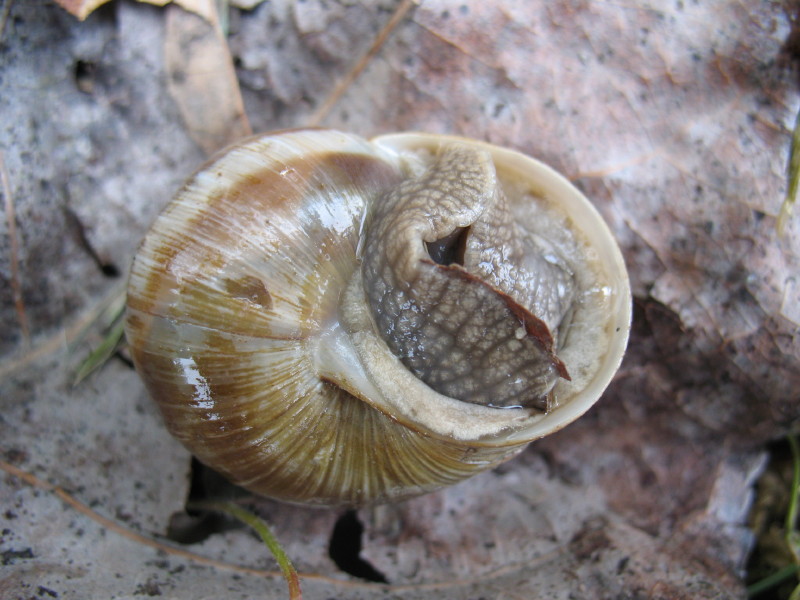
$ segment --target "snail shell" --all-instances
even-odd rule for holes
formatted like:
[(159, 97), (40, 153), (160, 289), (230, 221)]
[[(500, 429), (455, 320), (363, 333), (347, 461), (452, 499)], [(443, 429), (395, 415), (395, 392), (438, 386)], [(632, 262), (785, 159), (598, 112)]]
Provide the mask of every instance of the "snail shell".
[(249, 139), (217, 156), (196, 173), (157, 219), (134, 259), (129, 285), (126, 330), (134, 362), (170, 431), (199, 459), (250, 491), (286, 501), (330, 505), (356, 505), (402, 499), (449, 485), (510, 458), (531, 441), (555, 431), (580, 416), (600, 397), (622, 360), (630, 325), (630, 290), (620, 250), (596, 210), (573, 186), (546, 166), (519, 153), (472, 140), (439, 135), (395, 134), (370, 140), (332, 130), (292, 130)]

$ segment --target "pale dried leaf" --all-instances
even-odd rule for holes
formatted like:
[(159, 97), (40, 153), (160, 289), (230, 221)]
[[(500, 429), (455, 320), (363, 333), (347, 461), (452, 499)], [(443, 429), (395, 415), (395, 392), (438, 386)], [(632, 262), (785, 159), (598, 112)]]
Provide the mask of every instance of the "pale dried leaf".
[(251, 133), (250, 127), (245, 114), (238, 83), (226, 42), (218, 27), (181, 10), (168, 9), (165, 43), (165, 59), (168, 72), (168, 88), (179, 108), (189, 133), (202, 149), (209, 154)]
[(245, 10), (252, 10), (265, 0), (230, 0), (230, 4), (231, 6)]
[(56, 0), (56, 2), (73, 15), (82, 20), (83, 20), (97, 8), (110, 0)]
[[(212, 23), (216, 22), (216, 15), (215, 0), (139, 0), (137, 1), (164, 7), (168, 3), (173, 2), (188, 11), (198, 14), (207, 20)], [(110, 1), (108, 0), (56, 0), (56, 2), (69, 12), (80, 20), (84, 20), (95, 10), (100, 6)]]

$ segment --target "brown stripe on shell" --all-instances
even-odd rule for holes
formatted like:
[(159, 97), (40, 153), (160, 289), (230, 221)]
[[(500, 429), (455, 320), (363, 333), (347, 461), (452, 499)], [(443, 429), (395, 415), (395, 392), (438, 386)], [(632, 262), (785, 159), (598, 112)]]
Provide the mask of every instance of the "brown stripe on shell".
[(225, 290), (233, 297), (243, 299), (258, 305), (262, 310), (270, 310), (272, 307), (272, 298), (265, 284), (261, 279), (251, 276), (246, 276), (240, 279), (225, 279)]
[[(285, 338), (304, 337), (321, 316), (317, 313), (322, 309), (320, 289), (343, 282), (355, 266), (355, 254), (360, 216), (365, 204), (342, 208), (336, 204), (377, 194), (398, 180), (400, 174), (390, 165), (371, 156), (330, 152), (317, 154), (313, 159), (297, 159), (280, 163), (273, 161), (257, 172), (238, 178), (196, 207), (188, 206), (201, 192), (197, 189), (204, 182), (197, 177), (188, 183), (158, 221), (144, 244), (137, 262), (149, 260), (143, 283), (130, 297), (129, 306), (144, 313), (165, 314), (177, 319), (189, 318), (188, 312), (200, 319), (209, 319), (208, 326), (225, 328), (224, 316), (215, 311), (224, 294), (242, 301), (241, 311), (268, 311), (280, 304), (296, 306), (299, 313), (297, 328), (276, 335)], [(297, 273), (297, 285), (291, 289), (291, 297), (270, 287), (259, 288), (257, 275), (251, 273), (228, 275), (225, 270), (241, 271), (225, 248), (238, 248), (249, 243), (247, 238), (257, 238), (260, 245), (251, 244), (256, 260), (272, 260), (257, 249), (266, 246), (294, 250), (298, 260), (283, 261), (283, 270), (291, 268)], [(288, 236), (297, 234), (280, 226), (301, 217), (315, 198), (331, 207), (331, 211), (346, 211), (351, 226), (348, 233), (326, 231), (321, 225), (297, 239)], [(258, 336), (271, 335), (260, 331), (269, 325), (262, 312), (252, 316), (265, 327), (247, 327), (245, 332)], [(215, 272), (226, 279), (220, 289), (216, 289)], [(326, 256), (340, 257), (335, 265), (324, 265)], [(210, 167), (212, 172), (225, 168), (224, 159)], [(352, 197), (341, 198), (338, 189), (352, 190)], [(135, 263), (133, 271), (134, 277), (140, 274)], [(173, 231), (177, 219), (181, 229)], [(288, 262), (297, 263), (296, 268), (287, 266)], [(290, 181), (282, 173), (292, 173)]]
[[(313, 158), (299, 157), (282, 165), (280, 171), (275, 170), (276, 163), (269, 163), (259, 172), (242, 175), (242, 179), (222, 192), (208, 198), (204, 205), (194, 218), (186, 221), (181, 235), (169, 238), (169, 244), (155, 246), (152, 250), (158, 254), (160, 267), (167, 270), (175, 257), (197, 243), (198, 238), (213, 239), (221, 246), (238, 243), (239, 232), (226, 230), (219, 225), (219, 214), (242, 211), (242, 202), (252, 205), (256, 212), (267, 217), (278, 210), (294, 215), (303, 201), (306, 190), (298, 187), (297, 181), (306, 182), (324, 173), (326, 177), (335, 176), (337, 185), (354, 185), (358, 188), (381, 189), (398, 178), (397, 173), (386, 163), (363, 155), (328, 153), (318, 155)], [(222, 177), (228, 156), (223, 156), (217, 164), (211, 166), (210, 170), (216, 172), (218, 177)], [(180, 200), (196, 185), (197, 179), (193, 178), (175, 196)], [(297, 176), (291, 183), (282, 175), (281, 171), (291, 171)], [(216, 254), (208, 255), (212, 267), (218, 263)], [(163, 214), (167, 215), (175, 208), (170, 205)], [(147, 295), (153, 295), (153, 289), (148, 286)], [(149, 285), (158, 286), (154, 277)]]

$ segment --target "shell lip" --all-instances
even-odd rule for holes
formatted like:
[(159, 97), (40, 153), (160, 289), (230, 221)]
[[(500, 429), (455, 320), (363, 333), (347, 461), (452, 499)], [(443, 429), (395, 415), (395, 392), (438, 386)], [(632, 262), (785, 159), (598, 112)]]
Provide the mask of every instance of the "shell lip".
[(532, 416), (530, 409), (512, 408), (504, 409), (481, 407), (489, 411), (500, 411), (508, 415), (507, 425), (487, 433), (474, 440), (477, 445), (508, 446), (527, 443), (558, 431), (587, 412), (602, 395), (610, 383), (622, 362), (630, 333), (632, 314), (632, 299), (628, 274), (622, 254), (610, 229), (595, 206), (565, 177), (541, 161), (520, 152), (459, 136), (411, 132), (380, 135), (371, 139), (375, 145), (401, 159), (402, 155), (422, 151), (436, 152), (441, 145), (449, 143), (467, 143), (479, 146), (489, 152), (498, 168), (512, 173), (522, 181), (529, 182), (536, 195), (553, 200), (569, 212), (569, 218), (582, 235), (588, 239), (589, 246), (598, 252), (609, 291), (609, 314), (604, 324), (608, 342), (595, 373), (586, 381), (586, 385), (578, 391), (570, 390), (558, 402), (556, 407), (545, 414), (539, 413)]
[(444, 441), (466, 443), (472, 446), (489, 446), (494, 447), (520, 444), (518, 441), (505, 443), (507, 431), (521, 427), (519, 422), (542, 419), (542, 413), (529, 409), (502, 409), (467, 403), (438, 393), (412, 374), (392, 352), (380, 335), (365, 302), (365, 291), (361, 273), (357, 269), (343, 293), (341, 312), (342, 322), (365, 377), (376, 390), (378, 394), (365, 394), (362, 398), (395, 421), (413, 430)]

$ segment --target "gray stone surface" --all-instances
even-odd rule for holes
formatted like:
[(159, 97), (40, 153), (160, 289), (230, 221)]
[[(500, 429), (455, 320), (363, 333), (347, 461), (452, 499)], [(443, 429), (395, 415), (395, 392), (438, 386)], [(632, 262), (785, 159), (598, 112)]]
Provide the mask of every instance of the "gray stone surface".
[[(623, 245), (636, 297), (635, 328), (627, 360), (604, 400), (580, 422), (544, 440), (501, 468), (442, 492), (392, 507), (359, 511), (365, 529), (362, 556), (386, 574), (391, 587), (351, 579), (331, 562), (326, 548), (338, 514), (264, 502), (259, 505), (302, 572), (308, 598), (654, 598), (743, 598), (740, 577), (752, 538), (745, 526), (753, 482), (763, 468), (762, 444), (783, 434), (798, 420), (798, 219), (792, 220), (784, 240), (775, 238), (775, 218), (785, 190), (784, 165), (798, 99), (790, 57), (781, 49), (791, 24), (774, 2), (734, 3), (457, 3), (444, 1), (416, 5), (322, 123), (370, 135), (404, 128), (459, 133), (511, 146), (542, 158), (571, 177), (597, 204)], [(8, 220), (0, 217), (0, 458), (7, 467), (0, 475), (0, 596), (11, 598), (218, 598), (287, 597), (272, 560), (252, 533), (236, 527), (185, 548), (165, 540), (167, 522), (183, 505), (188, 490), (189, 456), (167, 434), (135, 374), (118, 358), (77, 388), (71, 386), (73, 371), (100, 333), (79, 334), (122, 280), (142, 232), (187, 175), (203, 160), (167, 91), (163, 60), (164, 11), (128, 0), (114, 0), (80, 23), (48, 1), (13, 1), (0, 40), (0, 144), (16, 210), (19, 274), (32, 340), (24, 341), (13, 301)], [(230, 42), (250, 120), (255, 130), (304, 125), (368, 47), (397, 4), (341, 2), (265, 2), (250, 12), (232, 12)]]

